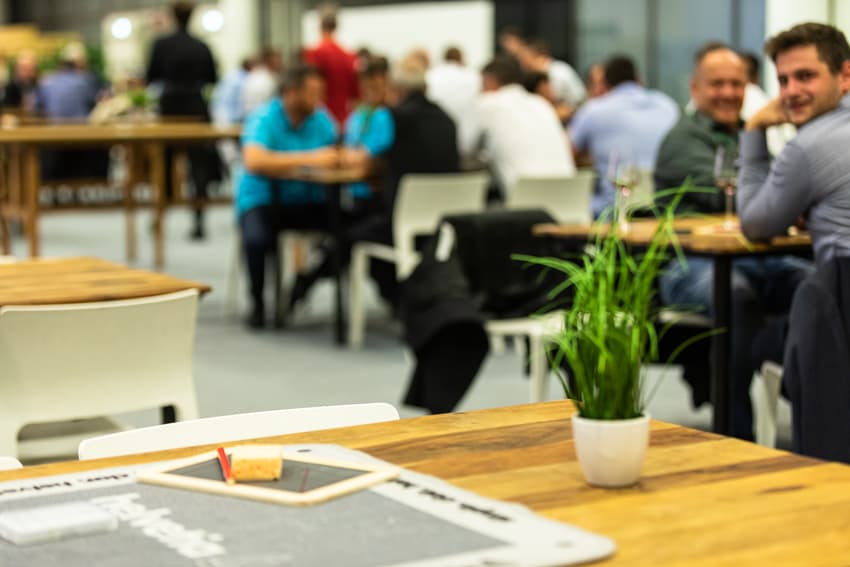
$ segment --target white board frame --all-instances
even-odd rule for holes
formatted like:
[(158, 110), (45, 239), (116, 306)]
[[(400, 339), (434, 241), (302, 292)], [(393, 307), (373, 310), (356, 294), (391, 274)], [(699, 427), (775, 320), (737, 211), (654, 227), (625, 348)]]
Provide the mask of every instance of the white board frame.
[(211, 480), (172, 473), (174, 471), (219, 458), (216, 451), (204, 453), (184, 459), (169, 462), (166, 467), (146, 469), (139, 472), (136, 477), (136, 481), (174, 488), (217, 494), (274, 504), (297, 506), (309, 506), (368, 488), (398, 477), (401, 471), (399, 467), (385, 464), (356, 462), (318, 457), (286, 456), (284, 460), (284, 467), (290, 461), (362, 471), (366, 473), (304, 492), (297, 492), (242, 483), (229, 484), (222, 480)]

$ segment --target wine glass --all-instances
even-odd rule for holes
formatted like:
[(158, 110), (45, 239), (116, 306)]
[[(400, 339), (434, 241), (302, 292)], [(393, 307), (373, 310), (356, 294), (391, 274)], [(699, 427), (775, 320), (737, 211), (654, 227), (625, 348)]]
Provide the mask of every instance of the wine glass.
[(736, 188), (736, 175), (737, 175), (735, 163), (737, 156), (735, 150), (721, 145), (717, 147), (715, 154), (714, 173), (715, 185), (725, 193), (725, 214), (724, 227), (729, 230), (733, 229), (736, 226), (734, 214), (734, 200)]
[(630, 154), (623, 152), (612, 152), (609, 157), (607, 176), (608, 181), (616, 188), (617, 192), (614, 215), (615, 220), (621, 233), (628, 233), (630, 228), (627, 207), (633, 190), (640, 181), (640, 171), (634, 159)]

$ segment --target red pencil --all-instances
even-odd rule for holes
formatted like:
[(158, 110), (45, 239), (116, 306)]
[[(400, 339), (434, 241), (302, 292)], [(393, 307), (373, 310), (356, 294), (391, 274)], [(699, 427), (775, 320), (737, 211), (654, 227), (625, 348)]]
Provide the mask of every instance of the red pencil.
[(222, 474), (226, 483), (231, 485), (235, 484), (235, 479), (233, 478), (228, 458), (223, 447), (219, 447), (217, 450), (218, 458), (221, 469)]

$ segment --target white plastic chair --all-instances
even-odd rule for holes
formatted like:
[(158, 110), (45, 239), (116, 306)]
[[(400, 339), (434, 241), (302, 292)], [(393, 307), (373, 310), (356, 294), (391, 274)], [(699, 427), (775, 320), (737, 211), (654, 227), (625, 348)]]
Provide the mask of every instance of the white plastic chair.
[(777, 435), (777, 412), (780, 395), (783, 370), (782, 366), (772, 361), (765, 361), (762, 365), (760, 372), (756, 374), (753, 397), (755, 424), (755, 433), (756, 443), (768, 447), (775, 447)]
[(19, 432), (26, 425), (105, 416), (155, 407), (174, 406), (176, 419), (194, 419), (198, 414), (192, 375), (192, 356), (198, 300), (197, 289), (140, 299), (92, 303), (40, 306), (11, 306), (0, 309), (0, 453), (35, 458), (72, 453), (80, 438), (74, 439), (69, 451), (61, 454), (57, 448), (41, 446), (34, 454), (26, 450), (26, 444), (18, 441)]
[(503, 339), (507, 337), (524, 337), (528, 339), (529, 347), (527, 354), (529, 367), (529, 402), (534, 403), (544, 401), (548, 390), (549, 363), (545, 348), (551, 337), (563, 329), (563, 322), (564, 312), (556, 311), (543, 316), (487, 321), (485, 327), (491, 339)]
[(0, 470), (10, 470), (19, 469), (23, 467), (20, 461), (13, 457), (4, 456), (0, 456)]
[(79, 445), (78, 454), (80, 460), (85, 460), (203, 445), (274, 436), (310, 431), (398, 420), (400, 415), (392, 405), (385, 403), (358, 404), (277, 410), (206, 418), (130, 430), (84, 440)]
[(349, 312), (348, 345), (356, 349), (362, 346), (365, 324), (363, 289), (368, 277), (369, 259), (373, 258), (395, 263), (397, 278), (401, 280), (407, 277), (420, 260), (415, 248), (415, 238), (420, 235), (433, 233), (442, 217), (446, 215), (480, 211), (484, 209), (488, 177), (485, 173), (466, 173), (462, 174), (410, 174), (403, 177), (399, 186), (393, 213), (393, 246), (372, 242), (357, 242), (352, 246), (349, 280)]
[(509, 209), (545, 209), (559, 224), (589, 224), (592, 220), (591, 202), (594, 189), (594, 175), (593, 171), (581, 170), (571, 177), (523, 177), (518, 179), (512, 190), (507, 193), (505, 207)]

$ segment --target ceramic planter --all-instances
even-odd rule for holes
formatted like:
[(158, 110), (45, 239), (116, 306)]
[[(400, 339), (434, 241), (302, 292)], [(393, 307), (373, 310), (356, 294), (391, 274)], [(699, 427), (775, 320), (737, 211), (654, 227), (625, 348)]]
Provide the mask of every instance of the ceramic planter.
[(619, 420), (600, 420), (584, 418), (576, 415), (572, 417), (573, 433), (578, 460), (586, 481), (591, 485), (610, 488), (631, 486), (638, 481), (648, 444), (650, 419), (648, 415), (633, 419)]

